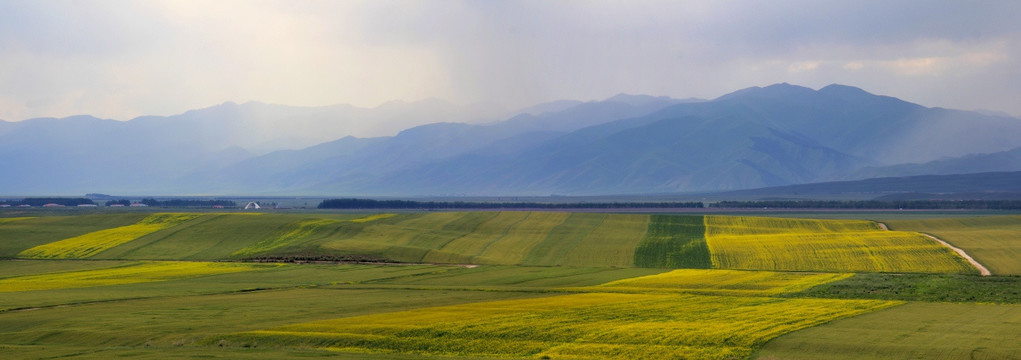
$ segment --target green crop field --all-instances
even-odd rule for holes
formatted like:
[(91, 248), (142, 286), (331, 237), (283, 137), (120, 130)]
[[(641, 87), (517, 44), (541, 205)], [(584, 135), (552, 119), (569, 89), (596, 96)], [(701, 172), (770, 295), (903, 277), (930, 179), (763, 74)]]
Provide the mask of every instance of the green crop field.
[(587, 293), (532, 299), (493, 301), (333, 319), (239, 333), (208, 340), (214, 343), (225, 343), (235, 346), (262, 344), (299, 347), (316, 347), (346, 351), (416, 353), (442, 355), (572, 358), (617, 358), (640, 359), (687, 358), (723, 359), (748, 356), (758, 346), (775, 336), (832, 320), (892, 306), (898, 303), (880, 301), (803, 299), (796, 300), (750, 297)]
[(43, 216), (0, 223), (0, 240), (0, 258), (11, 258), (29, 248), (102, 230), (134, 224), (146, 217), (146, 214), (131, 213), (133, 214), (113, 214), (66, 216)]
[(676, 216), (654, 215), (650, 220), (647, 234), (635, 251), (634, 260), (635, 266), (644, 267), (675, 268), (708, 268), (712, 266), (710, 253), (705, 238), (706, 229), (704, 219), (700, 216)]
[(0, 334), (0, 358), (144, 359), (191, 358), (260, 359), (319, 357), (346, 359), (637, 359), (993, 358), (1021, 358), (1017, 333), (1021, 320), (1021, 277), (981, 275), (950, 250), (915, 232), (945, 236), (1002, 274), (1012, 274), (1010, 255), (995, 257), (996, 249), (1011, 249), (1021, 216), (884, 221), (897, 231), (884, 231), (873, 221), (686, 215), (660, 215), (510, 211), (504, 212), (356, 213), (328, 212), (284, 213), (118, 213), (83, 215), (44, 212), (0, 219)]
[(41, 245), (23, 251), (17, 256), (28, 258), (88, 258), (106, 250), (131, 241), (148, 234), (161, 230), (166, 229), (200, 216), (195, 214), (174, 214), (162, 213), (148, 216), (135, 224), (96, 231), (71, 238)]
[(851, 318), (839, 320), (820, 326), (789, 334), (774, 340), (765, 346), (759, 354), (759, 359), (933, 359), (1021, 359), (1021, 306), (1011, 305), (934, 303), (917, 302)]
[(989, 217), (947, 218), (910, 220), (889, 220), (885, 222), (893, 229), (925, 232), (938, 237), (964, 250), (995, 274), (1012, 275), (1021, 275), (1021, 216), (996, 216)]

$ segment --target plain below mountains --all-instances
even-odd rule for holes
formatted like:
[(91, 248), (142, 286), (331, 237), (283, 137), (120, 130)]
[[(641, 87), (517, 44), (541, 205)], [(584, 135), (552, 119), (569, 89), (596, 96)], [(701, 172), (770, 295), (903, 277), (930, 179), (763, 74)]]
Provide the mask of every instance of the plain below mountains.
[[(621, 95), (595, 102), (559, 101), (517, 111), (503, 120), (484, 123), (449, 121), (411, 127), (393, 136), (347, 136), (308, 147), (268, 152), (247, 148), (244, 140), (217, 141), (222, 134), (243, 133), (250, 124), (261, 124), (260, 133), (315, 133), (302, 121), (282, 122), (278, 119), (330, 119), (321, 109), (279, 107), (276, 115), (261, 111), (260, 121), (248, 122), (239, 108), (263, 106), (226, 104), (199, 112), (233, 114), (204, 117), (224, 130), (207, 131), (186, 116), (113, 122), (89, 118), (45, 119), (0, 124), (0, 165), (9, 175), (0, 181), (4, 194), (76, 194), (88, 192), (159, 194), (455, 195), (578, 195), (660, 193), (733, 190), (869, 177), (1021, 170), (1021, 119), (939, 108), (929, 108), (847, 86), (831, 85), (818, 90), (786, 84), (748, 88), (708, 101), (634, 95)], [(159, 130), (137, 133), (134, 123), (159, 122)], [(262, 144), (284, 140), (260, 136)]]

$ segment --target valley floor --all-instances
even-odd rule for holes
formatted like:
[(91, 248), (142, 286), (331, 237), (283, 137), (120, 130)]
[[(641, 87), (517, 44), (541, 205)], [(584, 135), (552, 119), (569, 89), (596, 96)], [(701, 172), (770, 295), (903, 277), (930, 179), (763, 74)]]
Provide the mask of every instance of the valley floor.
[[(241, 359), (323, 357), (343, 359), (383, 359), (692, 358), (697, 359), (948, 358), (1021, 359), (1021, 340), (1014, 329), (1021, 327), (1021, 276), (983, 276), (946, 248), (912, 231), (932, 232), (965, 249), (997, 274), (1011, 274), (1012, 260), (982, 249), (984, 244), (1009, 249), (1021, 246), (1008, 237), (1021, 227), (1021, 218), (882, 220), (896, 231), (885, 231), (876, 222), (752, 217), (495, 212), (422, 214), (299, 214), (168, 216), (157, 214), (115, 214), (86, 217), (29, 217), (0, 222), (0, 300), (0, 358), (218, 358)], [(358, 256), (375, 259), (450, 259), (479, 266), (252, 262), (242, 260), (251, 253), (267, 261)]]

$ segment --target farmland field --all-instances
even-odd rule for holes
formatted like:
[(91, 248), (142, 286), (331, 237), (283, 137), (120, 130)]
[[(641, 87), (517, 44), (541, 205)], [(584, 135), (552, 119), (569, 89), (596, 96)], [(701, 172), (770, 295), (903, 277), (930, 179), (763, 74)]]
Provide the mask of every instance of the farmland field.
[(775, 336), (835, 319), (896, 305), (892, 302), (851, 300), (783, 300), (771, 298), (589, 293), (532, 299), (485, 302), (326, 320), (234, 334), (213, 341), (225, 341), (234, 346), (256, 343), (316, 347), (341, 350), (415, 353), (443, 355), (572, 358), (607, 357), (635, 359), (690, 358), (722, 359), (748, 356), (758, 346)]
[[(221, 358), (256, 359), (306, 357), (366, 359), (709, 358), (903, 358), (1018, 357), (1016, 331), (1021, 311), (1021, 278), (1002, 276), (982, 277), (948, 250), (911, 231), (938, 233), (942, 226), (963, 233), (985, 229), (984, 224), (944, 225), (948, 222), (888, 223), (898, 231), (883, 231), (872, 221), (732, 217), (511, 211), (507, 212), (353, 213), (178, 214), (124, 213), (66, 216), (43, 215), (0, 222), (0, 282), (0, 358)], [(988, 230), (973, 245), (1010, 244), (1004, 233)], [(1021, 217), (989, 218), (1003, 229), (1020, 225)], [(887, 341), (874, 334), (859, 334), (872, 326), (883, 327), (883, 336), (902, 338), (904, 342)], [(950, 311), (963, 315), (936, 317), (935, 313)], [(1000, 265), (1014, 266), (1005, 256)]]
[(910, 220), (890, 220), (886, 222), (891, 228), (910, 231), (922, 231), (936, 236), (966, 251), (980, 263), (987, 267), (993, 274), (1012, 275), (1021, 275), (1021, 239), (1021, 216), (996, 216), (989, 217), (949, 218)]
[(260, 267), (264, 268), (274, 266), (274, 264), (212, 263), (205, 262), (144, 262), (133, 263), (106, 268), (20, 276), (4, 278), (0, 278), (0, 293), (11, 292), (90, 287), (147, 282), (163, 281), (178, 278), (184, 278), (252, 270)]
[(595, 287), (600, 291), (642, 293), (685, 293), (719, 295), (737, 295), (766, 296), (800, 292), (810, 288), (839, 280), (847, 279), (852, 274), (826, 273), (793, 273), (762, 271), (680, 269), (664, 273), (609, 282)]
[(111, 214), (68, 216), (43, 216), (20, 220), (0, 223), (0, 239), (5, 239), (0, 244), (0, 258), (13, 258), (19, 253), (32, 247), (82, 235), (92, 232), (134, 224), (148, 215), (145, 214), (131, 213), (127, 214)]
[(974, 273), (978, 272), (964, 260), (949, 249), (917, 233), (881, 230), (875, 222), (852, 220), (820, 220), (719, 216), (706, 216), (706, 238), (712, 257), (714, 267), (721, 268), (763, 270), (862, 272)]
[(176, 214), (162, 213), (148, 216), (136, 224), (97, 231), (71, 238), (33, 247), (19, 253), (18, 257), (33, 258), (87, 258), (106, 250), (128, 242), (140, 237), (181, 223), (198, 217), (198, 215), (188, 214)]
[(937, 303), (918, 302), (848, 319), (841, 319), (828, 324), (783, 336), (769, 343), (759, 354), (761, 359), (988, 359), (1021, 359), (1021, 332), (1017, 331), (1021, 326), (1021, 307), (1010, 305)]

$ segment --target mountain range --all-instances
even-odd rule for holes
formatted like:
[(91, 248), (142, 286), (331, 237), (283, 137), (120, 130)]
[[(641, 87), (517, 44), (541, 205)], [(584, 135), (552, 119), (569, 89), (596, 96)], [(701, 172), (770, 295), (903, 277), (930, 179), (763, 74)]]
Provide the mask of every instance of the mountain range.
[[(480, 107), (460, 108), (437, 101), (392, 104), (369, 110), (345, 106), (305, 108), (254, 103), (221, 105), (169, 117), (144, 117), (121, 122), (83, 116), (60, 119), (34, 119), (13, 123), (0, 122), (0, 166), (8, 175), (0, 178), (0, 192), (7, 194), (77, 194), (89, 192), (152, 194), (230, 194), (404, 196), (451, 195), (596, 195), (719, 191), (875, 177), (1021, 170), (1021, 120), (1009, 116), (920, 106), (892, 97), (875, 95), (854, 87), (834, 84), (817, 90), (788, 84), (743, 89), (711, 100), (685, 99), (622, 94), (598, 102), (557, 101), (515, 111)], [(394, 135), (378, 136), (382, 125), (414, 124)]]

